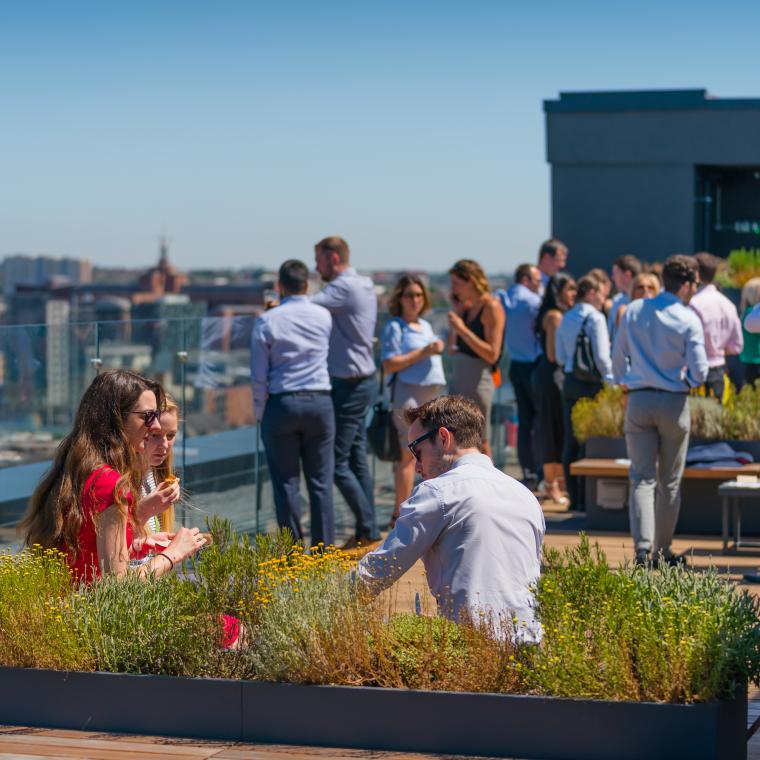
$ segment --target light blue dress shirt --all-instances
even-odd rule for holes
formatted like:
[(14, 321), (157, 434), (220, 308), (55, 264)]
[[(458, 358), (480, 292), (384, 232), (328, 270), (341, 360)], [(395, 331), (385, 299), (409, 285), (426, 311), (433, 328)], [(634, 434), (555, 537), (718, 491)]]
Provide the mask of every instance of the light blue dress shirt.
[(595, 364), (604, 382), (612, 382), (612, 371), (610, 342), (605, 317), (600, 311), (590, 304), (586, 303), (578, 303), (565, 314), (555, 336), (555, 351), (558, 365), (562, 366), (566, 373), (572, 373), (577, 336), (586, 317), (586, 333), (589, 337), (591, 342)]
[(626, 292), (620, 292), (614, 296), (608, 317), (607, 325), (611, 342), (614, 344), (615, 337), (617, 330), (616, 320), (618, 311), (622, 305), (628, 305), (630, 302), (630, 298)]
[(257, 421), (262, 419), (267, 398), (270, 394), (303, 390), (330, 390), (331, 386), (327, 366), (328, 351), (332, 325), (331, 314), (324, 308), (312, 303), (307, 296), (287, 296), (280, 305), (264, 313), (255, 323), (251, 341), (251, 372), (254, 407)]
[(373, 342), (377, 317), (377, 299), (371, 278), (358, 274), (354, 268), (349, 267), (340, 275), (325, 286), (322, 291), (314, 296), (311, 301), (328, 309), (333, 316), (333, 328), (330, 340), (328, 363), (329, 375), (340, 378), (350, 378), (371, 376), (376, 370), (373, 353)]
[(652, 299), (638, 299), (629, 305), (620, 323), (614, 349), (613, 364), (615, 379), (631, 390), (649, 388), (685, 393), (691, 387), (700, 386), (705, 380), (709, 369), (704, 343), (703, 327), (696, 313), (682, 304), (675, 294), (664, 291)]
[(534, 362), (542, 354), (541, 345), (536, 334), (536, 318), (542, 302), (541, 297), (522, 284), (513, 284), (507, 291), (501, 290), (497, 291), (497, 295), (503, 306), (506, 316), (504, 339), (509, 356), (514, 361), (530, 363)]
[(538, 582), (545, 525), (542, 511), (534, 495), (523, 485), (494, 467), (489, 457), (474, 452), (458, 458), (448, 471), (417, 486), (409, 499), (402, 504), (396, 526), (380, 547), (364, 557), (357, 567), (358, 577), (376, 594), (401, 577), (419, 558), (423, 561), (430, 590), (438, 601), (440, 613), (456, 621), (465, 609), (476, 622), (482, 614), (492, 618), (516, 619), (516, 639), (534, 643), (541, 639), (542, 629), (535, 616), (533, 590)]
[[(421, 330), (412, 329), (403, 319), (397, 317), (390, 320), (384, 327), (381, 338), (381, 357), (382, 361), (425, 347), (437, 339), (429, 322), (423, 319), (418, 320)], [(445, 378), (441, 356), (437, 354), (425, 358), (397, 373), (398, 379), (407, 384), (424, 386), (435, 385), (445, 385)]]

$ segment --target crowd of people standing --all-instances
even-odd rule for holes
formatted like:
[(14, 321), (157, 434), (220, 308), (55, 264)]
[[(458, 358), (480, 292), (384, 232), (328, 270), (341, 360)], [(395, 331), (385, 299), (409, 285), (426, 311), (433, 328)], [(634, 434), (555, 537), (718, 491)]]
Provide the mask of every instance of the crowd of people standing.
[[(636, 384), (639, 375), (648, 378), (644, 387), (670, 393), (661, 377), (670, 351), (678, 355), (680, 335), (646, 359), (652, 365), (643, 370), (636, 366), (645, 359), (626, 354), (617, 368), (612, 359), (619, 346), (629, 346), (639, 317), (637, 302), (667, 299), (666, 264), (646, 265), (630, 254), (616, 258), (609, 274), (597, 267), (576, 280), (568, 271), (569, 252), (562, 240), (549, 239), (540, 246), (536, 263), (518, 265), (510, 288), (493, 293), (483, 268), (472, 259), (457, 260), (450, 269), (450, 305), (447, 336), (438, 336), (424, 316), (432, 303), (425, 281), (417, 275), (402, 275), (389, 297), (389, 318), (380, 335), (380, 392), (389, 387), (394, 422), (399, 439), (400, 460), (394, 465), (395, 505), (390, 528), (413, 488), (415, 463), (405, 446), (409, 427), (404, 413), (448, 392), (471, 399), (482, 412), (486, 423), (480, 450), (490, 456), (491, 409), (503, 351), (509, 356), (509, 373), (518, 415), (517, 452), (525, 486), (571, 509), (583, 510), (582, 482), (571, 474), (570, 465), (585, 452), (573, 434), (572, 411), (578, 400), (595, 396), (605, 384)], [(262, 426), (279, 523), (303, 538), (298, 491), (302, 462), (311, 506), (311, 542), (334, 541), (333, 480), (355, 517), (355, 531), (346, 548), (375, 543), (380, 535), (375, 515), (372, 478), (368, 468), (365, 423), (378, 389), (373, 347), (377, 316), (377, 298), (371, 281), (351, 267), (349, 245), (339, 237), (329, 237), (315, 244), (315, 266), (326, 285), (316, 296), (306, 297), (308, 270), (304, 262), (288, 261), (280, 268), (280, 306), (267, 312), (256, 324), (252, 346), (252, 372), (255, 410)], [(688, 276), (700, 285), (679, 300), (700, 327), (707, 365), (705, 378), (698, 366), (687, 372), (687, 349), (673, 359), (679, 378), (678, 395), (701, 384), (706, 394), (722, 399), (727, 355), (740, 354), (751, 380), (760, 366), (760, 357), (733, 304), (713, 284), (720, 260), (705, 252), (688, 258)], [(747, 284), (742, 299), (743, 318), (760, 299), (760, 281)], [(450, 353), (450, 376), (445, 378), (442, 354)], [(671, 325), (656, 325), (657, 339), (667, 335)]]

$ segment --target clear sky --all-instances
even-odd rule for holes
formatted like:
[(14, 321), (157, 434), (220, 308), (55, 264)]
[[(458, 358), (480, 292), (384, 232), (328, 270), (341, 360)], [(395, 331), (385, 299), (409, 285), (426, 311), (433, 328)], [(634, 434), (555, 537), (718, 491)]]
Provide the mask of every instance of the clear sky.
[(507, 271), (534, 257), (538, 243), (550, 233), (549, 173), (545, 158), (542, 101), (562, 91), (703, 88), (720, 97), (760, 97), (757, 42), (760, 2), (542, 2), (414, 0), (351, 1), (161, 0), (1, 0), (0, 5), (0, 256), (18, 252), (87, 257), (99, 265), (138, 266), (155, 261), (159, 233), (170, 235), (172, 259), (181, 267), (277, 265), (287, 257), (312, 260), (312, 243), (327, 234), (340, 234), (349, 241), (357, 267), (375, 269), (414, 267), (440, 271), (462, 256), (479, 259), (490, 272)]

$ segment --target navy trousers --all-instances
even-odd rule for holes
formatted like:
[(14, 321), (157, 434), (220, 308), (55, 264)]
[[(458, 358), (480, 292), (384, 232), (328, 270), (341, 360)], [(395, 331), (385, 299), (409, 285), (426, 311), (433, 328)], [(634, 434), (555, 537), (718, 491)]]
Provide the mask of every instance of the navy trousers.
[(331, 378), (333, 403), (335, 415), (335, 483), (356, 519), (356, 539), (373, 540), (380, 538), (375, 516), (373, 484), (367, 461), (367, 451), (366, 428), (368, 413), (376, 394), (376, 380), (373, 376), (357, 379)]
[(518, 435), (517, 446), (518, 460), (523, 472), (523, 477), (527, 480), (540, 479), (542, 468), (536, 449), (535, 433), (537, 414), (537, 407), (533, 393), (532, 380), (532, 375), (539, 361), (523, 362), (512, 360), (509, 371), (509, 377), (514, 389), (518, 415)]
[(333, 406), (329, 392), (302, 392), (294, 394), (273, 395), (268, 398), (262, 421), (262, 433), (273, 490), (278, 526), (290, 529), (297, 538), (303, 539), (301, 521), (300, 473), (302, 464), (309, 496), (311, 518), (311, 545), (322, 543), (329, 545), (335, 543), (335, 525), (333, 493), (335, 425)]

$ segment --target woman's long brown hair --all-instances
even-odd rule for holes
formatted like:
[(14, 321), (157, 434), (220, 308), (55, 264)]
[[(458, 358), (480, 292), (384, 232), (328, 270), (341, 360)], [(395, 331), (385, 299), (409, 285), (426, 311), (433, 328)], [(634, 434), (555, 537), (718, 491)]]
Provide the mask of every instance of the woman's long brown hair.
[(115, 487), (115, 502), (125, 519), (131, 523), (139, 535), (143, 530), (129, 506), (128, 494), (137, 495), (142, 481), (143, 466), (139, 456), (130, 443), (125, 431), (126, 420), (144, 391), (155, 393), (159, 410), (164, 406), (164, 393), (159, 384), (128, 370), (111, 370), (99, 374), (86, 390), (79, 404), (72, 431), (59, 444), (51, 469), (39, 484), (32, 495), (27, 513), (18, 527), (25, 532), (26, 546), (38, 544), (44, 548), (64, 546), (77, 554), (80, 530), (84, 520), (82, 501), (85, 482), (99, 466), (108, 465), (120, 474)]

